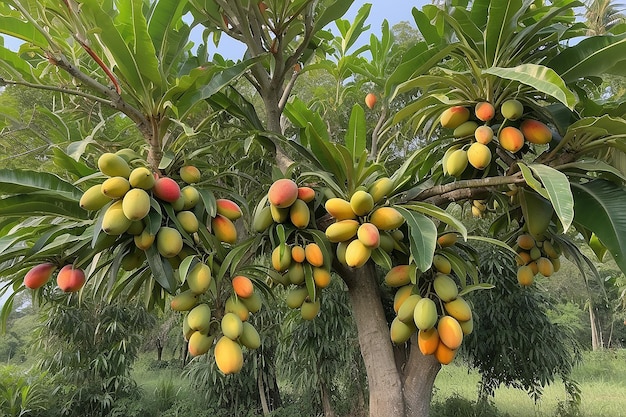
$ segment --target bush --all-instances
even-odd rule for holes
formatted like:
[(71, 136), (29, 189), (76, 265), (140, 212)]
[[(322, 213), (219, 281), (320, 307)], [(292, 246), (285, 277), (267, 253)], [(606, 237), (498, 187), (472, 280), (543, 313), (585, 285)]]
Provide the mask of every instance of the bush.
[(25, 371), (15, 366), (2, 366), (0, 369), (0, 415), (10, 417), (27, 415), (31, 416), (44, 415), (51, 416), (45, 411), (50, 408), (51, 396), (51, 387), (50, 380), (47, 373), (36, 373), (31, 370)]
[(452, 416), (475, 417), (507, 417), (510, 415), (501, 413), (490, 401), (482, 401), (478, 402), (470, 401), (457, 395), (447, 398), (444, 403), (438, 402), (434, 403), (431, 407), (431, 417), (447, 417)]

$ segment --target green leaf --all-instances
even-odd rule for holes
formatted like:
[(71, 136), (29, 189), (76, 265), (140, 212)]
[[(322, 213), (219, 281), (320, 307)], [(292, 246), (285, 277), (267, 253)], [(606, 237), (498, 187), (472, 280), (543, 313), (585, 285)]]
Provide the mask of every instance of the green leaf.
[(626, 273), (626, 188), (605, 180), (599, 179), (583, 184), (572, 183), (571, 185), (574, 202), (575, 223), (589, 230), (593, 231), (615, 260), (622, 272)]
[(156, 248), (156, 245), (153, 245), (145, 251), (147, 260), (154, 279), (167, 291), (171, 294), (173, 294), (177, 287), (177, 282), (173, 275), (172, 267), (166, 259), (162, 258)]
[(53, 174), (36, 171), (18, 170), (0, 169), (0, 194), (25, 194), (35, 192), (48, 192), (69, 201), (75, 201), (77, 205), (84, 192), (70, 183)]
[(345, 14), (352, 5), (355, 0), (339, 0), (337, 1), (333, 1), (328, 7), (324, 8), (320, 16), (316, 19), (313, 31), (313, 33), (316, 33), (330, 23), (340, 18), (345, 15)]
[(500, 240), (487, 237), (478, 236), (474, 235), (470, 235), (469, 237), (468, 235), (468, 241), (470, 240), (474, 240), (483, 242), (495, 245), (505, 249), (517, 256), (517, 252), (510, 246)]
[(0, 19), (0, 33), (14, 37), (39, 47), (44, 50), (47, 50), (49, 46), (45, 37), (39, 32), (35, 26), (27, 22), (25, 22), (19, 19), (8, 16), (2, 16)]
[(567, 87), (563, 79), (552, 69), (545, 66), (534, 64), (524, 64), (511, 68), (492, 67), (483, 70), (483, 74), (490, 74), (505, 79), (516, 81), (534, 88), (538, 91), (554, 98), (562, 103), (570, 109), (573, 109), (576, 104), (577, 100), (575, 96)]
[(310, 147), (312, 151), (328, 172), (332, 173), (340, 184), (344, 183), (347, 180), (345, 167), (343, 166), (341, 156), (339, 152), (331, 142), (320, 136), (311, 123), (309, 123), (306, 129), (310, 142)]
[(390, 270), (393, 266), (393, 264), (390, 255), (379, 247), (375, 249), (371, 252), (371, 257), (374, 262), (378, 265), (385, 270)]
[(65, 199), (58, 198), (51, 192), (49, 193), (34, 193), (17, 195), (0, 199), (0, 216), (17, 217), (48, 215), (65, 217), (73, 219), (88, 219), (88, 213), (80, 207), (76, 201), (69, 201)]
[(407, 222), (409, 234), (411, 253), (419, 270), (424, 271), (428, 270), (432, 263), (433, 256), (436, 246), (437, 234), (437, 230), (433, 221), (427, 217), (419, 213), (414, 212), (401, 207), (395, 207), (403, 216)]
[(514, 18), (516, 13), (522, 8), (522, 0), (509, 0), (507, 1), (491, 1), (487, 17), (487, 22), (484, 35), (484, 47), (485, 51), (486, 65), (491, 66), (497, 65), (504, 46), (510, 39), (512, 35), (517, 28), (517, 22)]
[(408, 205), (404, 207), (410, 210), (417, 211), (423, 214), (436, 218), (441, 221), (447, 224), (455, 229), (460, 233), (464, 240), (467, 240), (467, 230), (464, 224), (459, 220), (446, 211), (434, 205), (427, 203), (419, 202), (415, 202)]
[(486, 283), (481, 283), (477, 284), (469, 285), (462, 289), (458, 294), (459, 296), (463, 296), (473, 291), (482, 290), (487, 290), (495, 288), (496, 287), (492, 284)]
[(359, 104), (355, 104), (351, 113), (348, 130), (345, 139), (346, 147), (350, 152), (354, 162), (360, 156), (365, 149), (366, 145), (366, 131), (367, 129), (364, 109)]
[(554, 209), (562, 224), (563, 228), (563, 233), (567, 232), (573, 221), (574, 217), (574, 202), (568, 178), (561, 172), (543, 164), (532, 164), (529, 167), (539, 178), (543, 184)]
[(617, 181), (622, 181), (626, 182), (626, 174), (614, 167), (601, 160), (593, 158), (585, 158), (577, 161), (559, 166), (560, 171), (577, 171), (585, 173), (585, 174), (593, 172), (598, 173), (604, 173), (609, 174), (609, 176)]

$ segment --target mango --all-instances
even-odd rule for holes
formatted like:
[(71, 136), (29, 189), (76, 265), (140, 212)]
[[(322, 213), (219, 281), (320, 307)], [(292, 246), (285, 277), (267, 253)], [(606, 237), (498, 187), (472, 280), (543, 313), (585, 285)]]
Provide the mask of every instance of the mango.
[(348, 240), (350, 241), (343, 241), (338, 243), (336, 249), (336, 257), (339, 262), (343, 265), (347, 266), (345, 256), (347, 248), (349, 244), (352, 240)]
[(523, 106), (521, 102), (515, 99), (511, 99), (502, 103), (500, 110), (501, 113), (504, 118), (514, 121), (522, 117), (523, 113)]
[(520, 125), (520, 130), (525, 138), (527, 140), (532, 143), (541, 145), (549, 143), (552, 139), (552, 131), (543, 123), (537, 120), (531, 119), (525, 119)]
[(200, 199), (200, 195), (198, 190), (192, 185), (187, 185), (181, 189), (181, 194), (184, 198), (183, 207), (184, 210), (189, 210), (196, 206)]
[(397, 265), (387, 272), (384, 279), (385, 284), (391, 287), (402, 287), (407, 285), (411, 283), (411, 265)]
[(166, 202), (173, 203), (181, 197), (181, 190), (179, 185), (172, 179), (168, 177), (161, 177), (156, 180), (154, 185), (152, 189), (154, 196), (161, 200)]
[(115, 152), (115, 154), (121, 157), (128, 163), (129, 163), (135, 160), (143, 158), (139, 154), (132, 149), (128, 148), (123, 148)]
[(402, 344), (408, 341), (412, 335), (416, 330), (414, 323), (406, 323), (401, 320), (397, 317), (393, 319), (390, 328), (390, 338), (393, 343), (398, 344)]
[(366, 95), (364, 101), (366, 105), (370, 110), (374, 108), (377, 101), (377, 96), (373, 93), (369, 93), (367, 94)]
[(156, 180), (153, 174), (148, 168), (144, 167), (140, 167), (133, 169), (129, 176), (129, 182), (132, 188), (140, 188), (146, 190), (152, 189), (156, 181)]
[(123, 234), (131, 226), (131, 220), (125, 216), (122, 206), (122, 200), (118, 200), (108, 207), (103, 217), (101, 227), (104, 232), (109, 235), (115, 235), (115, 236)]
[(199, 222), (195, 214), (191, 211), (181, 211), (176, 214), (177, 221), (181, 224), (183, 231), (191, 234), (196, 233), (199, 229)]
[(455, 356), (457, 351), (449, 348), (444, 343), (440, 341), (434, 354), (435, 357), (440, 364), (445, 365), (450, 364), (453, 360)]
[(461, 327), (459, 323), (454, 317), (446, 315), (440, 318), (437, 327), (438, 332), (440, 341), (447, 346), (450, 350), (456, 350), (461, 345), (463, 338), (463, 333)]
[(161, 227), (157, 233), (156, 238), (157, 249), (162, 256), (166, 258), (172, 258), (178, 255), (181, 250), (183, 246), (183, 242), (182, 237), (177, 229), (165, 226)]
[(313, 267), (313, 278), (315, 285), (319, 288), (326, 288), (330, 284), (331, 280), (331, 275), (330, 271), (324, 268), (320, 267)]
[(418, 329), (423, 330), (427, 330), (433, 327), (437, 322), (438, 314), (436, 305), (432, 299), (428, 298), (422, 298), (415, 304), (414, 315), (414, 322)]
[(395, 312), (398, 313), (399, 309), (404, 302), (412, 293), (414, 286), (410, 283), (399, 288), (394, 295), (393, 307)]
[(310, 211), (308, 206), (303, 200), (298, 199), (290, 206), (289, 211), (289, 217), (292, 224), (299, 229), (303, 229), (307, 227), (310, 221)]
[(101, 190), (102, 194), (103, 194), (111, 199), (117, 199), (122, 197), (131, 189), (129, 181), (126, 178), (119, 176), (116, 177), (111, 177), (104, 181), (101, 185)]
[(232, 278), (232, 286), (235, 293), (238, 297), (245, 298), (249, 298), (253, 294), (254, 290), (254, 286), (251, 280), (245, 276), (239, 275)]
[(188, 314), (186, 319), (189, 326), (192, 329), (206, 334), (209, 330), (210, 325), (211, 321), (211, 309), (207, 303), (203, 303), (194, 307)]
[(456, 298), (451, 301), (444, 303), (444, 307), (447, 313), (454, 318), (459, 321), (466, 321), (472, 319), (472, 314), (471, 309), (469, 305), (461, 296), (457, 296)]
[(305, 273), (304, 268), (302, 263), (292, 262), (287, 272), (287, 276), (291, 284), (298, 285), (302, 285), (305, 281)]
[(360, 225), (358, 221), (350, 219), (338, 221), (328, 226), (325, 233), (330, 242), (335, 243), (346, 241), (352, 239), (356, 235)]
[(397, 210), (392, 207), (380, 207), (372, 212), (369, 218), (369, 222), (376, 226), (380, 230), (387, 230), (385, 231), (396, 229), (402, 225), (405, 221), (404, 217)]
[(132, 221), (137, 221), (142, 219), (147, 215), (150, 210), (150, 197), (145, 190), (139, 188), (135, 188), (128, 191), (124, 196), (122, 202), (122, 208), (125, 216)]
[(533, 275), (537, 275), (538, 273), (538, 269), (537, 265), (535, 261), (531, 261), (527, 266), (529, 266), (531, 268)]
[(542, 248), (547, 257), (554, 259), (558, 258), (560, 256), (558, 252), (554, 246), (549, 240), (545, 240), (543, 243), (543, 247)]
[(260, 336), (258, 332), (252, 324), (248, 322), (243, 322), (243, 328), (242, 333), (239, 338), (239, 342), (249, 349), (256, 349), (260, 347), (261, 343)]
[(313, 320), (318, 314), (320, 310), (321, 304), (319, 298), (315, 302), (307, 301), (305, 300), (302, 304), (300, 308), (300, 312), (302, 319), (307, 320)]
[(189, 340), (191, 336), (195, 331), (196, 330), (191, 329), (188, 324), (187, 321), (187, 316), (183, 317), (182, 330), (183, 336), (186, 341), (190, 341)]
[(516, 238), (516, 242), (518, 246), (522, 249), (527, 250), (531, 250), (536, 244), (535, 239), (529, 234), (521, 234)]
[(249, 297), (245, 298), (240, 298), (239, 300), (247, 309), (251, 313), (256, 313), (261, 309), (262, 305), (262, 300), (260, 296), (257, 292), (253, 292)]
[(438, 297), (444, 302), (449, 302), (456, 299), (458, 295), (458, 288), (456, 283), (449, 275), (443, 274), (437, 274), (433, 282), (433, 287)]
[(552, 258), (550, 259), (553, 265), (553, 270), (554, 272), (558, 272), (560, 270), (561, 264), (560, 260), (557, 256), (556, 258)]
[(184, 209), (185, 199), (183, 195), (181, 193), (180, 195), (175, 201), (170, 203), (175, 212), (178, 212)]
[(492, 156), (491, 150), (486, 145), (476, 142), (468, 148), (467, 153), (467, 158), (470, 165), (477, 169), (482, 170), (489, 166), (491, 162)]
[(468, 164), (468, 159), (467, 152), (463, 149), (457, 149), (450, 154), (446, 161), (446, 166), (445, 168), (448, 174), (455, 177), (459, 177), (465, 170)]
[(82, 269), (76, 268), (70, 264), (71, 265), (66, 265), (60, 269), (57, 275), (57, 286), (64, 292), (76, 292), (80, 290), (84, 285), (86, 281), (85, 273)]
[(294, 245), (291, 249), (291, 256), (293, 261), (299, 263), (301, 263), (305, 261), (305, 251), (303, 247), (299, 245)]
[(273, 219), (270, 207), (269, 206), (261, 209), (256, 212), (254, 216), (252, 226), (254, 231), (258, 233), (264, 232), (266, 230), (270, 227), (274, 220)]
[(494, 136), (493, 129), (489, 126), (483, 125), (476, 128), (474, 133), (474, 137), (477, 142), (486, 145), (491, 142)]
[(138, 235), (134, 236), (134, 242), (137, 248), (145, 251), (151, 247), (156, 237), (155, 235), (150, 233), (145, 229)]
[(466, 121), (453, 130), (453, 135), (455, 138), (474, 137), (475, 131), (478, 127), (477, 123), (473, 121)]
[(101, 155), (98, 160), (97, 163), (99, 170), (104, 174), (110, 177), (116, 177), (116, 176), (128, 178), (130, 172), (130, 168), (128, 164), (125, 159), (120, 156), (113, 153), (108, 152)]
[(191, 291), (196, 294), (204, 294), (209, 289), (212, 278), (211, 273), (209, 266), (201, 262), (195, 265), (189, 272), (187, 276), (186, 281)]
[(32, 289), (36, 289), (41, 287), (47, 283), (51, 278), (53, 273), (56, 269), (56, 265), (49, 263), (43, 263), (33, 267), (25, 274), (23, 282), (25, 287)]
[(289, 218), (289, 214), (290, 212), (289, 207), (285, 208), (279, 208), (275, 206), (270, 204), (270, 208), (271, 216), (274, 222), (279, 223), (285, 223)]
[(553, 264), (550, 259), (549, 259), (545, 257), (541, 257), (536, 261), (537, 263), (538, 272), (545, 277), (549, 277), (552, 276), (554, 272), (554, 268)]
[(468, 335), (472, 333), (473, 332), (474, 324), (473, 319), (471, 319), (467, 321), (460, 321), (459, 323), (461, 327), (462, 331), (464, 335)]
[(279, 179), (270, 186), (268, 193), (268, 199), (270, 203), (278, 208), (286, 208), (292, 205), (296, 200), (298, 196), (298, 187), (296, 183), (289, 179)]
[(238, 204), (229, 199), (221, 198), (216, 200), (216, 205), (217, 213), (222, 215), (229, 219), (229, 220), (234, 221), (240, 218), (243, 214), (241, 209)]
[(225, 336), (222, 336), (218, 341), (215, 346), (214, 352), (216, 365), (221, 372), (227, 375), (229, 374), (238, 373), (243, 368), (243, 353), (240, 345), (236, 342)]
[(462, 106), (453, 106), (443, 111), (440, 117), (440, 122), (442, 127), (446, 128), (455, 129), (463, 123), (469, 120), (470, 114), (469, 110)]
[(379, 247), (380, 243), (380, 233), (377, 227), (371, 223), (364, 223), (359, 226), (357, 233), (357, 239), (367, 247), (371, 249), (375, 249)]
[(325, 206), (326, 211), (334, 218), (339, 221), (344, 220), (355, 219), (356, 215), (353, 210), (349, 202), (341, 198), (331, 198), (326, 201)]
[(374, 207), (374, 201), (372, 195), (367, 192), (368, 191), (358, 190), (352, 196), (350, 200), (350, 205), (354, 213), (358, 216), (364, 216), (370, 212)]
[(274, 269), (279, 272), (283, 272), (287, 270), (290, 266), (291, 262), (291, 252), (289, 247), (283, 245), (279, 245), (272, 251), (271, 258), (271, 263)]
[(388, 253), (392, 252), (395, 246), (395, 242), (392, 236), (388, 233), (384, 231), (379, 231), (380, 236), (380, 240), (379, 247), (384, 251)]
[(475, 106), (474, 113), (476, 118), (484, 122), (490, 121), (495, 115), (495, 108), (491, 103), (484, 101), (478, 102)]
[(346, 263), (349, 267), (356, 268), (362, 267), (370, 259), (371, 253), (371, 248), (365, 246), (360, 240), (356, 239), (348, 244), (345, 255)]
[(436, 327), (432, 327), (431, 329), (427, 330), (419, 330), (417, 340), (418, 338), (418, 347), (423, 355), (429, 355), (434, 354), (440, 341), (437, 329)]
[(532, 258), (531, 258), (529, 253), (524, 251), (518, 253), (516, 257), (516, 261), (518, 266), (526, 265), (532, 261)]
[(517, 152), (523, 147), (524, 143), (524, 136), (520, 130), (512, 126), (507, 126), (500, 131), (498, 138), (500, 145), (505, 149), (513, 153)]
[(285, 299), (287, 306), (292, 309), (300, 308), (308, 296), (308, 291), (306, 287), (299, 287), (289, 290), (286, 295)]
[(456, 234), (454, 233), (446, 233), (438, 237), (437, 242), (439, 246), (443, 248), (452, 246), (457, 242), (458, 238)]
[(216, 216), (211, 219), (211, 228), (213, 233), (219, 241), (231, 244), (235, 244), (237, 240), (237, 231), (235, 226), (232, 221), (220, 214), (216, 214)]
[(145, 227), (142, 221), (138, 220), (136, 221), (131, 221), (131, 224), (127, 230), (126, 233), (130, 234), (128, 235), (136, 236), (141, 234), (145, 228)]
[(418, 294), (411, 294), (400, 306), (397, 313), (397, 318), (401, 321), (405, 323), (414, 325), (414, 313), (415, 307), (417, 303), (422, 297)]
[(171, 301), (170, 304), (171, 309), (175, 311), (188, 311), (192, 309), (196, 305), (198, 301), (198, 295), (189, 290), (177, 294)]
[(444, 256), (440, 254), (436, 254), (433, 256), (433, 260), (432, 264), (439, 273), (446, 274), (450, 274), (452, 270), (452, 266), (449, 260)]
[(315, 267), (320, 267), (324, 265), (324, 259), (322, 251), (320, 247), (315, 243), (310, 243), (305, 246), (305, 255), (306, 261), (310, 264)]
[(315, 198), (315, 190), (309, 187), (305, 186), (300, 186), (302, 187), (298, 187), (298, 196), (297, 198), (305, 202), (305, 203), (309, 203), (313, 201)]
[(201, 177), (201, 174), (198, 168), (194, 166), (184, 166), (179, 169), (179, 174), (181, 178), (185, 183), (190, 184), (194, 184), (200, 181)]
[(111, 202), (111, 198), (103, 194), (101, 190), (101, 184), (98, 184), (91, 187), (84, 192), (79, 202), (80, 207), (86, 210), (93, 211), (98, 210), (105, 206), (107, 203)]
[(232, 312), (228, 312), (222, 317), (221, 324), (221, 330), (224, 335), (232, 340), (236, 340), (241, 334), (243, 330), (243, 323), (239, 316)]
[(214, 336), (207, 335), (199, 331), (194, 331), (190, 336), (188, 342), (188, 349), (189, 353), (193, 356), (199, 356), (208, 353), (213, 344)]
[(247, 307), (243, 300), (233, 295), (233, 296), (229, 297), (226, 302), (224, 308), (224, 313), (232, 313), (238, 316), (243, 323), (249, 319), (250, 311)]
[(394, 188), (394, 182), (390, 178), (386, 177), (381, 177), (369, 186), (368, 192), (372, 197), (375, 203), (382, 201), (385, 197), (389, 197)]

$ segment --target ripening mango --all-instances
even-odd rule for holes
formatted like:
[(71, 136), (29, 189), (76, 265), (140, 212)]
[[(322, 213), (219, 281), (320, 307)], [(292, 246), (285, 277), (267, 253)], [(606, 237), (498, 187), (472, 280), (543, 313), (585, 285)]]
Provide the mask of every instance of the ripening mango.
[(181, 189), (181, 194), (184, 198), (183, 207), (184, 210), (189, 210), (196, 206), (200, 199), (200, 195), (198, 190), (192, 185), (187, 185)]
[(130, 221), (137, 221), (142, 219), (147, 215), (150, 210), (150, 197), (145, 190), (138, 188), (133, 188), (124, 195), (122, 202), (122, 208), (125, 215)]
[(331, 275), (330, 271), (322, 267), (313, 267), (313, 278), (315, 285), (319, 288), (326, 288), (330, 284), (331, 280)]
[(393, 343), (397, 344), (401, 344), (407, 342), (416, 330), (415, 326), (412, 322), (406, 323), (401, 320), (397, 317), (393, 319), (390, 328), (390, 338)]
[(505, 149), (513, 153), (517, 152), (523, 147), (524, 141), (524, 136), (520, 130), (512, 126), (507, 126), (500, 131), (498, 138), (500, 145)]
[(289, 217), (290, 211), (289, 207), (283, 208), (279, 208), (274, 205), (270, 204), (270, 210), (271, 216), (274, 222), (279, 223), (285, 223)]
[(370, 212), (374, 207), (374, 200), (371, 194), (366, 191), (361, 190), (357, 190), (352, 196), (350, 200), (350, 205), (354, 213), (358, 216), (364, 216)]
[(111, 202), (111, 198), (103, 194), (101, 190), (101, 184), (96, 184), (85, 191), (81, 197), (79, 203), (80, 207), (86, 210), (93, 211), (98, 210), (105, 206), (107, 203)]
[(293, 261), (299, 263), (301, 263), (305, 261), (305, 251), (303, 247), (299, 245), (294, 245), (291, 249), (291, 256)]
[(134, 242), (137, 248), (145, 251), (151, 247), (156, 237), (155, 235), (150, 233), (148, 230), (144, 229), (139, 235), (134, 236)]
[(187, 290), (178, 294), (171, 300), (170, 305), (171, 309), (175, 311), (188, 311), (192, 309), (196, 305), (198, 301), (198, 294), (193, 293), (191, 290)]
[(463, 337), (463, 333), (460, 325), (458, 321), (454, 317), (446, 315), (440, 318), (437, 326), (440, 341), (449, 348), (453, 350), (458, 349), (462, 343)]
[(298, 187), (298, 196), (297, 198), (305, 202), (306, 203), (312, 202), (315, 198), (315, 190), (309, 187), (305, 186), (300, 186), (302, 187)]
[(397, 313), (397, 317), (400, 321), (414, 325), (414, 313), (415, 307), (417, 303), (422, 297), (418, 294), (411, 294), (400, 306)]
[(241, 334), (239, 340), (243, 345), (249, 349), (256, 349), (260, 347), (261, 343), (260, 336), (258, 332), (252, 324), (248, 322), (243, 322), (243, 329)]
[(516, 258), (516, 262), (518, 266), (526, 265), (530, 263), (532, 260), (529, 253), (525, 251), (522, 251), (517, 254)]
[(537, 245), (534, 238), (529, 234), (521, 234), (516, 238), (516, 242), (518, 246), (522, 249), (526, 250), (530, 250)]
[(392, 207), (380, 207), (372, 212), (369, 218), (369, 222), (373, 224), (380, 230), (384, 230), (388, 231), (391, 230), (396, 229), (402, 225), (406, 221), (402, 215), (399, 211)]
[(445, 169), (449, 176), (459, 177), (466, 169), (468, 164), (468, 160), (467, 151), (463, 149), (458, 149), (450, 153), (446, 161)]
[(59, 271), (57, 275), (57, 285), (62, 291), (67, 292), (76, 292), (80, 290), (84, 285), (86, 281), (85, 274), (83, 270), (79, 268), (75, 268), (73, 264), (69, 264), (62, 267)]
[(475, 107), (474, 111), (476, 118), (484, 122), (491, 120), (495, 115), (495, 108), (491, 103), (483, 101), (484, 102), (478, 102)]
[(352, 209), (350, 202), (345, 200), (341, 198), (331, 198), (326, 201), (325, 206), (326, 211), (334, 218), (339, 221), (343, 220), (354, 219), (356, 218), (356, 215)]
[(184, 209), (185, 199), (183, 195), (181, 193), (180, 195), (175, 201), (170, 203), (175, 212), (178, 212)]
[(385, 231), (379, 231), (380, 237), (380, 243), (379, 245), (384, 252), (390, 253), (392, 252), (395, 246), (395, 241), (391, 235), (387, 232)]
[(537, 144), (545, 144), (549, 143), (552, 139), (552, 133), (550, 129), (543, 123), (537, 120), (531, 119), (525, 119), (520, 125), (520, 130), (524, 136), (526, 140), (532, 143)]
[(253, 219), (253, 228), (257, 233), (261, 233), (269, 228), (273, 222), (273, 219), (270, 207), (264, 207), (256, 212)]
[(346, 241), (353, 238), (356, 235), (360, 225), (358, 221), (350, 219), (338, 221), (328, 226), (325, 233), (330, 242), (335, 243)]
[(100, 171), (104, 174), (110, 177), (116, 177), (116, 176), (128, 178), (130, 172), (130, 168), (128, 164), (125, 159), (120, 156), (113, 153), (103, 153), (99, 158), (97, 164)]
[(493, 130), (490, 126), (482, 125), (477, 128), (474, 133), (474, 137), (477, 142), (486, 145), (491, 142), (494, 136)]
[(305, 281), (305, 273), (304, 268), (302, 263), (292, 262), (287, 272), (287, 276), (290, 283), (296, 285), (302, 285)]
[(449, 348), (440, 340), (434, 355), (437, 360), (440, 364), (445, 365), (450, 364), (453, 360), (455, 356), (457, 351)]
[(104, 181), (101, 185), (101, 190), (102, 194), (103, 194), (111, 199), (116, 199), (121, 198), (131, 189), (130, 184), (128, 180), (123, 177), (118, 176), (116, 177), (111, 177)]
[(166, 177), (161, 177), (156, 180), (154, 185), (152, 189), (154, 196), (161, 200), (166, 202), (173, 203), (181, 197), (181, 193), (180, 186), (173, 179)]
[(125, 215), (122, 206), (122, 200), (118, 200), (108, 207), (102, 219), (102, 230), (109, 235), (120, 235), (125, 232), (130, 226), (132, 222)]
[(310, 243), (305, 246), (305, 255), (306, 261), (310, 264), (315, 267), (320, 267), (324, 265), (324, 259), (322, 251), (320, 247), (315, 243)]
[(462, 106), (453, 106), (443, 111), (440, 117), (440, 122), (443, 128), (447, 128), (454, 129), (463, 123), (469, 120), (470, 114), (469, 110)]
[(433, 260), (432, 264), (439, 273), (446, 274), (450, 274), (452, 269), (452, 266), (449, 260), (444, 256), (440, 254), (436, 254), (433, 256)]
[(366, 247), (360, 240), (356, 239), (348, 244), (345, 255), (346, 263), (349, 267), (356, 268), (362, 267), (369, 259), (371, 255), (371, 248)]
[(177, 229), (165, 226), (161, 227), (157, 233), (156, 238), (157, 249), (162, 256), (166, 258), (172, 258), (178, 255), (181, 250), (183, 246), (183, 242), (182, 237)]
[(208, 265), (201, 262), (195, 265), (189, 272), (187, 276), (186, 281), (191, 291), (196, 294), (204, 294), (209, 288), (212, 280), (211, 271)]
[(558, 272), (560, 269), (561, 265), (560, 258), (558, 257), (554, 258), (552, 258), (550, 259), (553, 265), (553, 272)]
[(521, 102), (515, 99), (511, 99), (502, 103), (500, 110), (501, 113), (504, 118), (514, 121), (522, 117), (523, 113), (523, 106)]
[(471, 309), (469, 305), (461, 296), (457, 296), (456, 298), (451, 301), (444, 303), (444, 307), (447, 313), (454, 318), (459, 321), (466, 321), (472, 319), (472, 314)]
[(423, 330), (427, 330), (433, 327), (437, 322), (438, 315), (437, 311), (437, 307), (433, 300), (429, 298), (422, 298), (415, 304), (414, 315), (414, 321), (418, 329)]
[(196, 331), (192, 329), (188, 325), (186, 317), (187, 316), (183, 317), (182, 330), (183, 335), (185, 340), (188, 341), (193, 333)]
[(189, 353), (193, 356), (199, 356), (208, 353), (213, 344), (214, 336), (205, 334), (199, 331), (193, 331), (189, 337), (188, 342), (188, 349)]
[(398, 312), (401, 306), (412, 293), (414, 288), (413, 284), (407, 284), (407, 285), (400, 287), (396, 292), (394, 296), (393, 308), (396, 313)]
[(232, 312), (228, 312), (222, 317), (221, 324), (221, 330), (224, 335), (232, 340), (236, 340), (241, 334), (243, 330), (243, 323), (239, 316)]
[(542, 248), (547, 257), (554, 259), (558, 258), (560, 256), (558, 252), (554, 246), (549, 240), (544, 240)]
[(201, 177), (201, 174), (198, 168), (194, 166), (184, 166), (180, 168), (179, 173), (180, 176), (183, 181), (188, 184), (194, 184), (200, 181)]
[(146, 190), (152, 189), (156, 181), (156, 180), (153, 174), (148, 168), (144, 167), (140, 167), (133, 169), (129, 176), (129, 182), (132, 188), (138, 188)]
[(492, 154), (490, 149), (485, 145), (478, 142), (475, 142), (468, 148), (467, 153), (467, 158), (470, 165), (477, 169), (482, 170), (489, 166), (492, 158)]
[(394, 182), (390, 178), (386, 177), (381, 177), (371, 184), (368, 189), (368, 193), (373, 197), (374, 203), (378, 203), (386, 197), (393, 191), (394, 187)]
[(239, 344), (227, 337), (223, 336), (218, 340), (215, 346), (214, 352), (216, 364), (221, 372), (227, 375), (229, 374), (238, 373), (243, 368), (243, 353)]
[(208, 304), (203, 303), (194, 307), (188, 314), (186, 320), (189, 327), (194, 330), (199, 331), (206, 334), (209, 330), (210, 325), (211, 321), (211, 309)]
[(271, 258), (271, 263), (274, 269), (279, 272), (283, 272), (287, 270), (290, 266), (291, 262), (291, 252), (288, 246), (283, 245), (279, 245), (272, 251)]
[(228, 298), (224, 306), (224, 313), (232, 313), (239, 317), (239, 318), (243, 323), (249, 319), (250, 311), (247, 307), (243, 300), (239, 298), (234, 295)]
[(463, 321), (459, 321), (462, 331), (464, 335), (468, 335), (472, 333), (473, 332), (474, 324), (473, 319), (469, 319), (471, 320)]
[(357, 233), (357, 238), (367, 247), (371, 249), (375, 249), (379, 247), (380, 243), (380, 234), (379, 230), (376, 226), (371, 223), (364, 223), (359, 226)]
[(268, 199), (270, 203), (278, 208), (286, 208), (292, 205), (296, 200), (298, 196), (298, 186), (294, 181), (285, 178), (275, 181), (270, 187), (268, 193)]
[(436, 327), (432, 327), (431, 329), (427, 330), (419, 330), (418, 335), (418, 346), (422, 354), (427, 355), (434, 354), (440, 341), (437, 329)]
[(248, 298), (253, 295), (254, 290), (254, 286), (251, 280), (247, 276), (237, 275), (232, 280), (232, 286), (235, 293), (239, 297), (244, 298)]
[(365, 97), (365, 103), (366, 105), (370, 110), (373, 109), (377, 101), (377, 98), (375, 94), (373, 93), (368, 93)]
[(457, 298), (458, 294), (458, 288), (456, 283), (449, 275), (443, 274), (437, 274), (433, 282), (433, 287), (438, 297), (444, 302), (449, 302)]
[(305, 300), (302, 304), (300, 308), (300, 312), (302, 319), (307, 320), (313, 320), (318, 314), (320, 310), (321, 304), (319, 298), (315, 302), (307, 301)]
[(478, 127), (478, 123), (474, 121), (466, 121), (453, 130), (453, 137), (458, 138), (474, 136), (475, 131)]
[(438, 237), (437, 242), (442, 248), (453, 246), (457, 241), (458, 239), (457, 235), (454, 233), (446, 233)]
[(199, 222), (194, 212), (190, 211), (181, 211), (176, 214), (177, 221), (181, 224), (184, 231), (188, 233), (196, 233), (199, 229)]
[(303, 229), (307, 227), (310, 221), (310, 211), (308, 206), (303, 200), (297, 199), (289, 208), (289, 217), (292, 224), (299, 229)]
[(260, 296), (257, 292), (253, 292), (249, 297), (245, 298), (239, 298), (239, 300), (247, 309), (251, 313), (256, 313), (261, 309), (262, 305), (262, 300)]
[(397, 265), (387, 272), (384, 278), (385, 284), (391, 287), (403, 287), (411, 282), (411, 265)]
[(285, 300), (288, 307), (292, 309), (300, 308), (308, 296), (308, 291), (306, 287), (298, 287), (288, 291), (285, 297)]
[(25, 274), (23, 282), (26, 287), (32, 289), (36, 289), (41, 287), (47, 283), (50, 279), (53, 273), (56, 269), (56, 265), (49, 263), (43, 263), (33, 267)]
[(553, 264), (549, 258), (544, 257), (540, 257), (536, 262), (537, 262), (537, 268), (539, 273), (545, 277), (551, 277), (554, 272), (554, 268)]
[(211, 226), (213, 234), (222, 242), (232, 244), (236, 243), (237, 239), (237, 231), (235, 226), (232, 221), (225, 217), (217, 213), (215, 217), (211, 219)]
[(133, 236), (139, 235), (144, 231), (145, 227), (143, 222), (139, 220), (135, 221), (132, 221), (131, 224), (127, 230), (126, 233)]
[(222, 215), (229, 219), (229, 220), (234, 221), (238, 219), (242, 216), (242, 211), (238, 204), (229, 199), (221, 198), (216, 200), (216, 207), (217, 213)]

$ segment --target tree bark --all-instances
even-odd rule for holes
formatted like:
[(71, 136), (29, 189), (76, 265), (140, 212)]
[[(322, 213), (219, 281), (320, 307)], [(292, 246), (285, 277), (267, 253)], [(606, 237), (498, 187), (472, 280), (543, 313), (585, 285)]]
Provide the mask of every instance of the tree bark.
[(370, 262), (361, 268), (352, 270), (346, 267), (337, 268), (348, 287), (348, 291), (357, 327), (359, 342), (368, 377), (369, 391), (369, 416), (374, 417), (404, 417), (405, 413), (401, 379), (396, 364), (392, 343), (389, 337), (389, 330), (379, 292), (374, 265)]
[(599, 331), (598, 321), (595, 313), (593, 305), (590, 300), (589, 305), (589, 311), (591, 331), (592, 343), (592, 350), (595, 351), (602, 349), (602, 344), (601, 337)]
[(330, 398), (330, 393), (328, 388), (328, 384), (324, 381), (321, 381), (320, 393), (324, 416), (327, 417), (335, 417), (336, 415), (332, 406)]
[(423, 355), (418, 348), (415, 336), (411, 338), (411, 350), (408, 362), (405, 367), (404, 393), (405, 411), (406, 417), (428, 417), (431, 403), (434, 383), (436, 377), (441, 367), (439, 363), (433, 355)]

